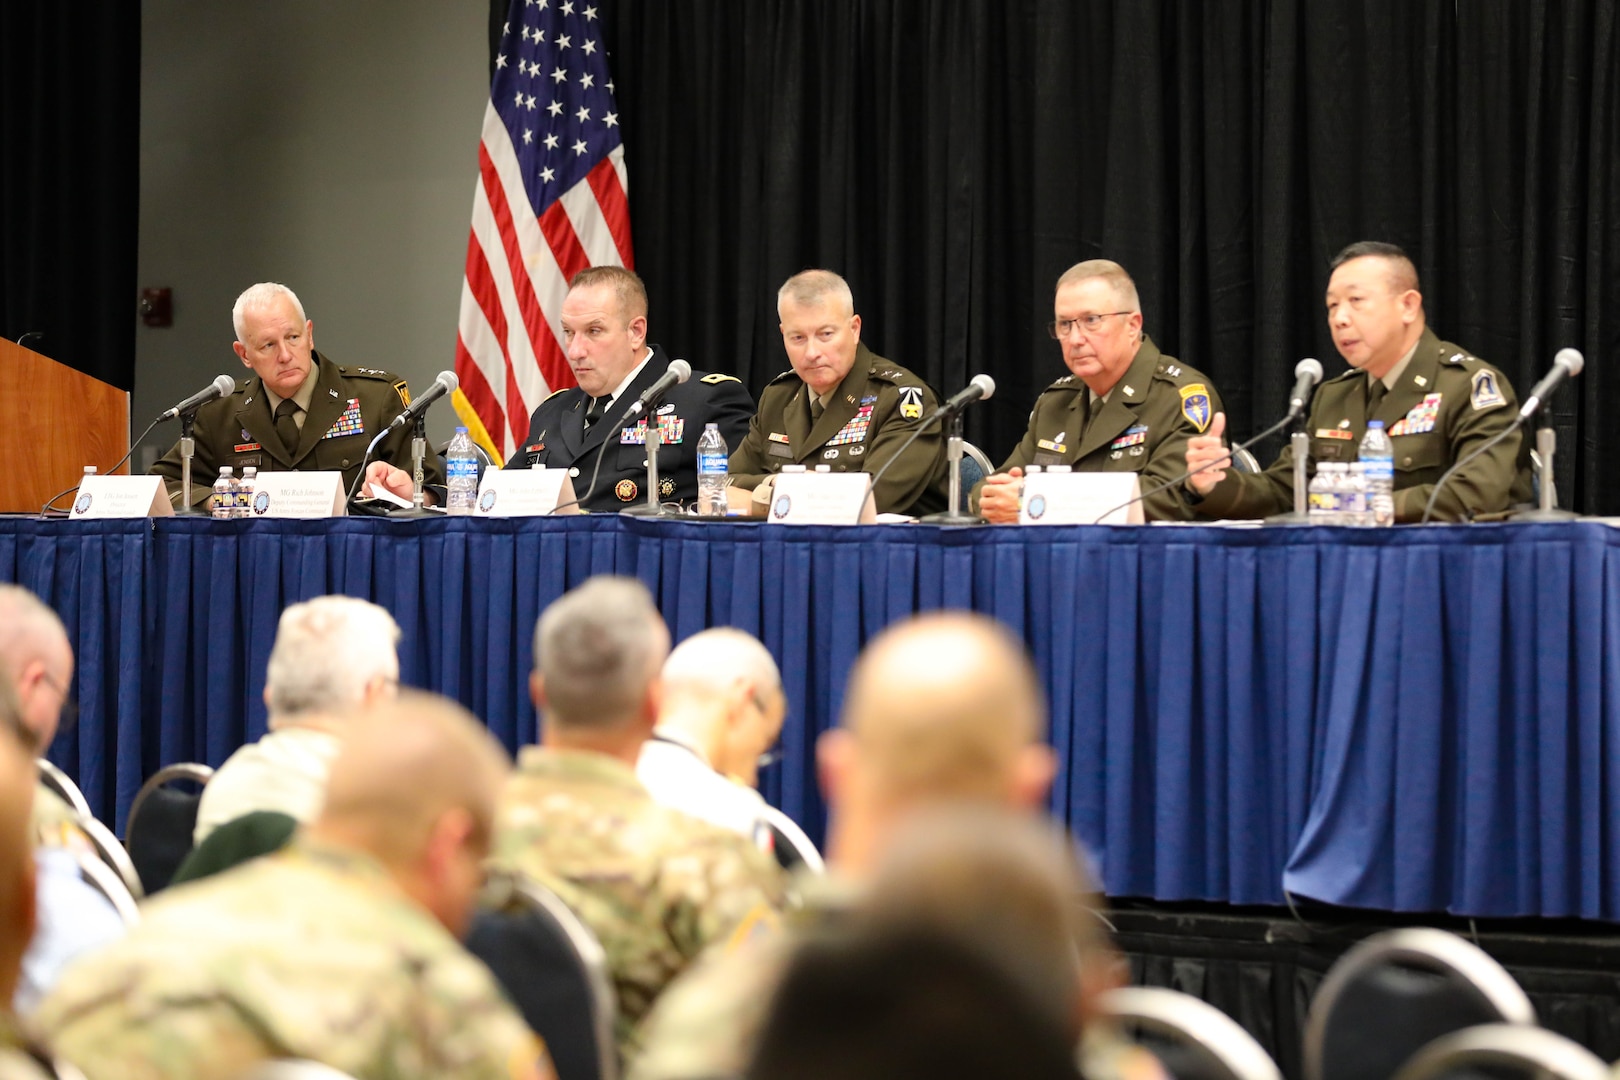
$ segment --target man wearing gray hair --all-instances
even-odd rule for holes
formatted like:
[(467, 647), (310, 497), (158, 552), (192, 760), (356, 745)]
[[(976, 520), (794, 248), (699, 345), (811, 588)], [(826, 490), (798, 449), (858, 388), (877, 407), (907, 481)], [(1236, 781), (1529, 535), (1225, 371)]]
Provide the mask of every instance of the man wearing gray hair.
[(401, 632), (389, 612), (374, 604), (346, 596), (325, 596), (289, 606), (282, 614), (269, 661), (264, 697), (269, 710), (268, 735), (232, 753), (203, 790), (194, 838), (199, 845), (216, 827), (252, 811), (279, 811), (303, 823), (311, 820), (322, 806), (329, 767), (339, 750), (345, 724), (358, 712), (396, 693), (400, 676), (396, 645)]
[[(286, 285), (264, 281), (247, 288), (236, 301), (231, 315), (237, 337), (232, 350), (251, 374), (231, 395), (205, 404), (196, 411), (192, 505), (204, 505), (222, 466), (231, 466), (239, 477), (246, 466), (260, 471), (340, 471), (346, 492), (358, 476), (367, 445), (411, 403), (407, 381), (392, 372), (370, 367), (340, 366), (313, 348), (313, 326), (297, 296)], [(401, 428), (381, 442), (375, 459), (410, 467), (413, 432)], [(150, 470), (165, 478), (172, 501), (180, 505), (182, 464), (178, 444)], [(436, 486), (444, 484), (444, 472), (436, 453), (424, 458), (425, 482)]]
[(597, 577), (562, 597), (543, 612), (536, 627), (530, 692), (541, 718), (541, 745), (524, 747), (502, 803), (491, 864), (497, 869), (525, 874), (556, 893), (596, 934), (606, 953), (619, 1000), (616, 1040), (622, 1057), (631, 1058), (639, 1046), (638, 1024), (658, 993), (704, 949), (774, 919), (783, 899), (781, 870), (742, 837), (657, 804), (633, 772), (642, 746), (658, 720), (662, 686), (659, 672), (669, 651), (669, 634), (646, 588), (630, 578)]
[(663, 701), (656, 729), (641, 749), (636, 772), (654, 798), (663, 804), (746, 836), (754, 837), (766, 805), (756, 790), (758, 760), (778, 740), (787, 704), (777, 666), (769, 651), (751, 634), (723, 626), (694, 634), (672, 651), (663, 668)]

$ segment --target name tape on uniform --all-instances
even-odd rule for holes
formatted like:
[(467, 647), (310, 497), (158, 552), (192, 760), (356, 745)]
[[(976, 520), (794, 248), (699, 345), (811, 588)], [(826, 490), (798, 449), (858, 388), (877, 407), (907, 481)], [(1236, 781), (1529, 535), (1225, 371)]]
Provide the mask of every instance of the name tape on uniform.
[(1134, 473), (1069, 472), (1065, 473), (1041, 472), (1025, 476), (1019, 520), (1021, 524), (1094, 524), (1107, 512), (1102, 524), (1142, 524), (1144, 520), (1142, 502), (1132, 501), (1128, 507), (1113, 509), (1130, 500), (1136, 500), (1140, 493), (1139, 476)]
[[(490, 468), (485, 470), (476, 505), (478, 515), (492, 517), (542, 516), (550, 513), (563, 503), (572, 503), (575, 497), (569, 469), (537, 466), (526, 469), (507, 470)], [(580, 513), (577, 504), (560, 511), (563, 515)]]
[[(153, 475), (132, 476), (110, 475), (85, 476), (78, 490), (69, 515), (73, 519), (136, 518), (173, 515), (173, 507), (162, 477)], [(200, 492), (205, 489), (194, 484), (194, 491)]]
[(274, 471), (258, 473), (250, 501), (251, 516), (255, 518), (287, 518), (308, 519), (346, 516), (346, 502), (342, 474), (335, 471), (312, 472)]
[(788, 472), (784, 470), (775, 478), (767, 520), (774, 523), (848, 525), (874, 523), (876, 516), (870, 489), (870, 475), (864, 472)]

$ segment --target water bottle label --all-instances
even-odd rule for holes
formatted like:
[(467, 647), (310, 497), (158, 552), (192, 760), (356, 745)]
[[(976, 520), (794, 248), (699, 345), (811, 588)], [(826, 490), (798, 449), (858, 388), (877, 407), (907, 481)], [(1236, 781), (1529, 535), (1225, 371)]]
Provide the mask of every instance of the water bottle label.
[(477, 473), (477, 461), (472, 459), (452, 459), (447, 462), (447, 475), (452, 478), (467, 478), (476, 479)]
[(712, 451), (698, 452), (697, 459), (697, 473), (702, 474), (726, 474), (728, 467), (728, 460), (727, 455)]

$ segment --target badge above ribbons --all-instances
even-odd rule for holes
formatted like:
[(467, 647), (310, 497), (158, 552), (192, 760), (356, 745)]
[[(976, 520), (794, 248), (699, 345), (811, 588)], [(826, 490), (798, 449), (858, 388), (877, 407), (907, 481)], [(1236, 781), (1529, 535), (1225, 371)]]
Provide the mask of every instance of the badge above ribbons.
[(1206, 386), (1201, 383), (1194, 383), (1180, 388), (1181, 410), (1184, 415), (1200, 434), (1207, 429), (1212, 419), (1210, 398)]

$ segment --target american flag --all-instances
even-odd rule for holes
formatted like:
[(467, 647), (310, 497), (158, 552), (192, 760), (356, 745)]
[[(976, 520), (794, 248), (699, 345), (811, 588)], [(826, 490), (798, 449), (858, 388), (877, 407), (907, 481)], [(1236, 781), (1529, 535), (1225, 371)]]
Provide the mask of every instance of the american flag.
[(479, 165), (459, 318), (455, 368), (461, 384), (454, 397), (456, 411), (475, 439), (501, 461), (517, 448), (533, 410), (552, 391), (575, 384), (561, 345), (559, 319), (568, 279), (587, 266), (609, 264), (633, 267), (623, 147), (597, 7), (580, 0), (511, 0), (499, 47), (479, 148)]

